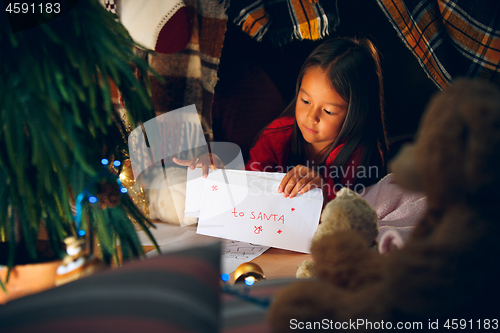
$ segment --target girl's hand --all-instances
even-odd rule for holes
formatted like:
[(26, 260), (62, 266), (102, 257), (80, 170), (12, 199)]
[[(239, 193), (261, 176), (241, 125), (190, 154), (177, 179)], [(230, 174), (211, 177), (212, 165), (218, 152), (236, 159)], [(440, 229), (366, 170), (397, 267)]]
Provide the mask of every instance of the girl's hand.
[(299, 194), (303, 194), (314, 188), (322, 188), (323, 183), (323, 179), (319, 173), (305, 166), (301, 165), (297, 165), (297, 166), (287, 173), (282, 180), (278, 188), (278, 192), (283, 194), (284, 197), (288, 197), (292, 198)]
[(210, 166), (214, 171), (216, 168), (223, 169), (225, 164), (220, 160), (218, 156), (214, 154), (207, 153), (202, 155), (198, 158), (194, 158), (191, 160), (180, 160), (174, 157), (173, 162), (179, 165), (184, 166), (188, 166), (192, 171), (197, 167), (201, 167), (203, 176), (205, 179), (208, 175), (208, 170)]

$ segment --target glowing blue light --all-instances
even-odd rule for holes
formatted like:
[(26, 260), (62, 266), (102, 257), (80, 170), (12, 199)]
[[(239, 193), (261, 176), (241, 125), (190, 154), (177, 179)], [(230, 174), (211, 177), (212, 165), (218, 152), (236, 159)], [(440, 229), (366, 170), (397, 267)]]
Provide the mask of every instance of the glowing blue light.
[(104, 157), (101, 161), (102, 164), (104, 165), (108, 165), (109, 164), (109, 160), (105, 158)]
[(88, 198), (88, 201), (91, 203), (95, 203), (97, 202), (97, 198), (94, 196), (92, 196)]
[(221, 275), (221, 280), (225, 282), (227, 282), (230, 278), (230, 276), (228, 274), (224, 273)]
[(121, 164), (121, 162), (117, 160), (116, 159), (113, 163), (113, 164), (115, 167), (119, 167)]
[(84, 236), (85, 235), (85, 231), (84, 230), (80, 230), (78, 233), (79, 236)]
[(120, 189), (121, 193), (127, 193), (127, 189), (123, 187)]
[(252, 286), (255, 282), (255, 278), (251, 276), (250, 276), (246, 278), (245, 279), (244, 281), (247, 286)]

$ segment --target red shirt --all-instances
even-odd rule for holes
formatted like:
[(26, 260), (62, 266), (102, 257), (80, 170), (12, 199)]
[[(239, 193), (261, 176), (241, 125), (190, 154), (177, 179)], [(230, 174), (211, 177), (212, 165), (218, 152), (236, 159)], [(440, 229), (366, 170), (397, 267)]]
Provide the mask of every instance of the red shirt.
[[(273, 121), (263, 132), (254, 146), (250, 151), (250, 159), (246, 165), (246, 170), (253, 171), (281, 172), (286, 173), (291, 170), (294, 166), (287, 167), (287, 160), (291, 145), (291, 140), (293, 131), (294, 117), (282, 117)], [(359, 146), (342, 168), (337, 167), (333, 165), (334, 160), (342, 148), (344, 144), (340, 143), (331, 153), (326, 159), (324, 167), (320, 166), (319, 171), (323, 177), (328, 201), (333, 200), (336, 196), (336, 192), (345, 186), (353, 188), (356, 177), (356, 172), (361, 160), (361, 150)], [(340, 177), (340, 183), (334, 183), (334, 177)]]

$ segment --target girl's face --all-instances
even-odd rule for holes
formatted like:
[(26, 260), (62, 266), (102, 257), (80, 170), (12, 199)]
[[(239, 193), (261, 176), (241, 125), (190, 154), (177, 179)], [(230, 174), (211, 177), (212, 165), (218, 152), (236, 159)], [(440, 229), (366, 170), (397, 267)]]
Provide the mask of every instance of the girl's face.
[(311, 67), (304, 73), (297, 99), (295, 113), (297, 124), (305, 140), (310, 144), (309, 148), (312, 148), (311, 154), (317, 154), (329, 145), (333, 143), (339, 134), (347, 114), (348, 104), (332, 87), (324, 71), (318, 67)]

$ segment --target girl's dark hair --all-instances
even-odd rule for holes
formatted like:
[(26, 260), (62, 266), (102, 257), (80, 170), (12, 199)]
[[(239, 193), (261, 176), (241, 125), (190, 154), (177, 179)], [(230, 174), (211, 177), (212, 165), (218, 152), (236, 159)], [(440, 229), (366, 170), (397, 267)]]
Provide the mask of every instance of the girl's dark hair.
[[(327, 40), (314, 49), (302, 66), (297, 80), (296, 97), (298, 94), (304, 73), (312, 67), (318, 67), (325, 71), (333, 88), (348, 104), (348, 108), (345, 120), (338, 137), (327, 149), (321, 164), (325, 163), (326, 159), (339, 143), (345, 142), (341, 150), (334, 160), (334, 166), (341, 168), (359, 146), (363, 147), (360, 167), (365, 167), (366, 176), (371, 167), (376, 167), (377, 174), (370, 177), (359, 177), (356, 182), (367, 186), (377, 181), (386, 174), (387, 142), (383, 114), (384, 105), (382, 79), (379, 54), (374, 45), (367, 39), (336, 38)], [(305, 164), (306, 159), (305, 141), (295, 121), (291, 149), (287, 163), (289, 165)], [(296, 98), (287, 109), (289, 114), (291, 108), (295, 110)]]

